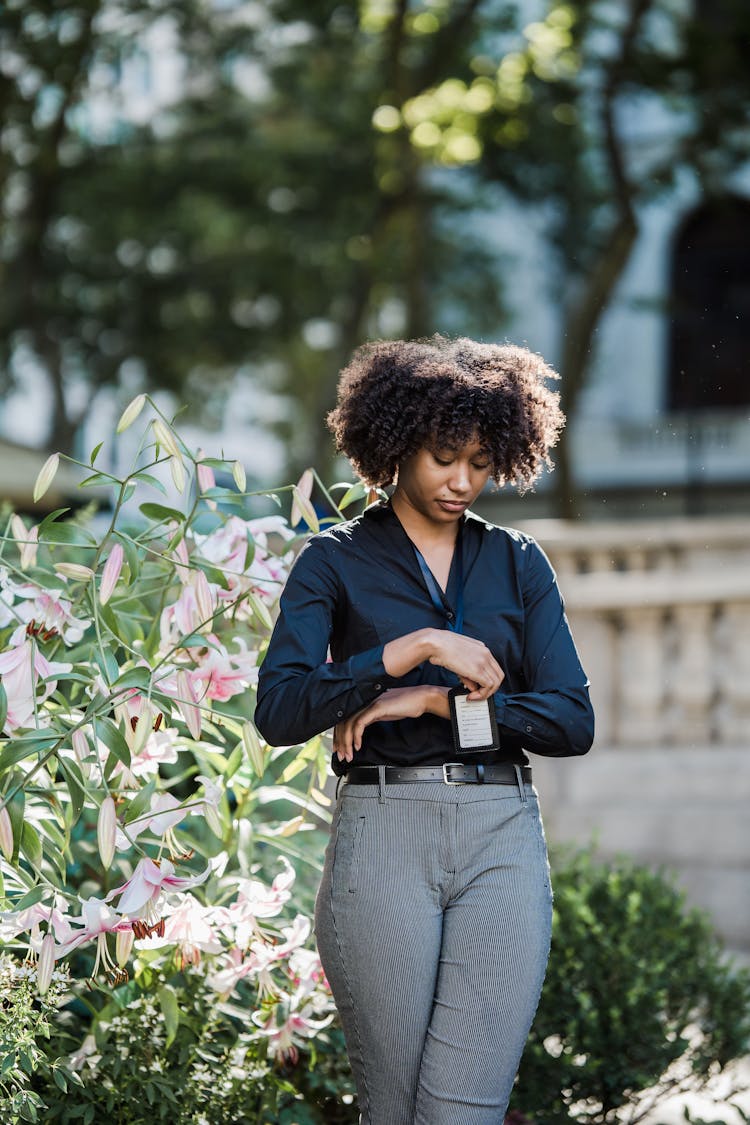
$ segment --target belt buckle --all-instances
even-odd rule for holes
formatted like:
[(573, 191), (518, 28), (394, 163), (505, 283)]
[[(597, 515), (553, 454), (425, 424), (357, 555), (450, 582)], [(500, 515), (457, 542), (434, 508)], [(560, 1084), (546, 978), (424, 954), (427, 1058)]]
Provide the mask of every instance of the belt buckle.
[(467, 780), (450, 780), (447, 771), (453, 766), (461, 768), (464, 768), (463, 763), (457, 762), (442, 763), (442, 770), (444, 783), (447, 785), (458, 786), (467, 784)]

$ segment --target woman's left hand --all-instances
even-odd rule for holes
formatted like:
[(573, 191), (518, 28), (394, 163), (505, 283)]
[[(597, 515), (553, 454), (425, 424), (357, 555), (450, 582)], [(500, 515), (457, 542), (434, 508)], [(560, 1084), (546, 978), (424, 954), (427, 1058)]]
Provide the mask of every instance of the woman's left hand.
[(429, 685), (415, 686), (389, 689), (365, 708), (334, 727), (333, 736), (333, 749), (340, 761), (352, 761), (355, 752), (360, 749), (364, 729), (373, 722), (392, 721), (407, 718), (417, 718), (428, 712), (449, 718), (447, 695), (448, 689)]

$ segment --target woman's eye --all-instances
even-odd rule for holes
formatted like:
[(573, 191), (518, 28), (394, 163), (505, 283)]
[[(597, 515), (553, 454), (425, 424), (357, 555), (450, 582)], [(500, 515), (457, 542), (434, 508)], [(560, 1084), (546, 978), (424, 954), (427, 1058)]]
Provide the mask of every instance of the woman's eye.
[(484, 471), (490, 468), (489, 463), (479, 464), (474, 463), (473, 468), (478, 471)]
[(436, 463), (442, 466), (447, 466), (451, 464), (451, 459), (443, 459), (433, 454), (434, 459)]

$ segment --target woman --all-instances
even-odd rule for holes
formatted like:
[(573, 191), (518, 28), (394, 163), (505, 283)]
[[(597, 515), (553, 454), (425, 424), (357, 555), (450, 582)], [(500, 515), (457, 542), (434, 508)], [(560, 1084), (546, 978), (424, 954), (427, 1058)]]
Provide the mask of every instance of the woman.
[(537, 478), (564, 422), (556, 395), (544, 384), (555, 373), (527, 349), (437, 338), (427, 342), (376, 343), (360, 348), (340, 377), (338, 406), (327, 419), (340, 449), (370, 486), (396, 486), (390, 499), (309, 539), (291, 572), (259, 681), (256, 724), (270, 744), (295, 744), (333, 726), (333, 768), (342, 780), (315, 913), (318, 948), (343, 1024), (363, 1124), (383, 1125), (500, 1125), (539, 996), (550, 946), (551, 896), (545, 841), (525, 751), (554, 756), (586, 754), (594, 734), (589, 695), (551, 567), (531, 536), (485, 523), (468, 510), (490, 479), (525, 489)]

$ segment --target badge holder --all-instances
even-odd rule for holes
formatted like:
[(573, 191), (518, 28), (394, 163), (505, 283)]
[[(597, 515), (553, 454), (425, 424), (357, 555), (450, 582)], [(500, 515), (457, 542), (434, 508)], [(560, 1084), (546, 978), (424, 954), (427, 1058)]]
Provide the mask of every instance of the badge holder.
[(479, 752), (487, 752), (499, 749), (499, 736), (494, 706), (492, 699), (468, 701), (469, 692), (461, 687), (450, 689), (448, 696), (455, 751), (459, 754)]

